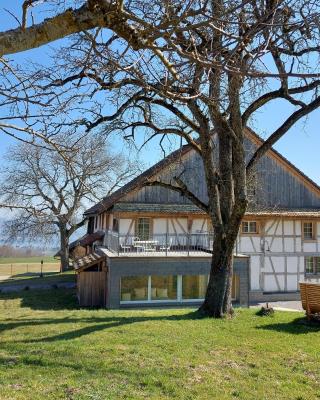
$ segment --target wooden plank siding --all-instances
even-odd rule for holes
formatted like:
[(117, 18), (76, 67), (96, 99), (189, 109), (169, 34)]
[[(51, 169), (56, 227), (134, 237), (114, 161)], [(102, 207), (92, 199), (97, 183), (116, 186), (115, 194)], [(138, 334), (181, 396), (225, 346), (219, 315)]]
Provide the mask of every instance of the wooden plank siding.
[(106, 302), (106, 271), (83, 271), (78, 274), (77, 277), (78, 297), (80, 306), (87, 307), (96, 307), (105, 306)]
[[(271, 154), (263, 157), (257, 165), (256, 170), (257, 183), (255, 205), (260, 205), (264, 207), (287, 208), (305, 208), (320, 207), (320, 193), (315, 190), (306, 180), (295, 171), (275, 157)], [(166, 167), (155, 176), (154, 179), (160, 179), (165, 182), (170, 182), (177, 174), (186, 183), (193, 193), (197, 195), (202, 201), (207, 202), (207, 193), (203, 167), (201, 158), (193, 149), (184, 155), (180, 159)], [(141, 203), (159, 203), (186, 204), (191, 203), (186, 198), (175, 192), (164, 188), (153, 186), (155, 187), (144, 187), (136, 189), (121, 198), (120, 202)], [(248, 137), (245, 141), (245, 145), (248, 156), (253, 152), (256, 146)]]

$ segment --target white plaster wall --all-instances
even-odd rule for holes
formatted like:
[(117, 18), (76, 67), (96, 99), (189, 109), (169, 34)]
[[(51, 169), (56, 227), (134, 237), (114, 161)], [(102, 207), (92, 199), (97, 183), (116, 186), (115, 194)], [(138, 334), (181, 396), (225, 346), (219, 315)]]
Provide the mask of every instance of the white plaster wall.
[(283, 251), (282, 238), (283, 237), (275, 237), (273, 238), (269, 237), (266, 239), (268, 243), (266, 243), (266, 250), (270, 249), (268, 250), (271, 252), (281, 252)]
[(274, 270), (275, 272), (280, 273), (285, 271), (285, 257), (280, 256), (278, 257), (274, 257), (265, 257), (265, 272), (269, 272), (273, 273), (273, 271), (272, 264), (274, 268)]
[(287, 256), (287, 272), (290, 273), (297, 273), (298, 275), (299, 269), (299, 261), (298, 257), (293, 256), (289, 256), (288, 258)]
[(275, 232), (276, 225), (274, 220), (267, 220), (265, 223), (265, 232), (268, 234), (273, 235)]
[(317, 247), (316, 242), (303, 242), (303, 252), (315, 252), (317, 251)]
[[(203, 217), (202, 219), (193, 219), (192, 227), (191, 232), (192, 233), (199, 233), (197, 232), (201, 231), (207, 232), (208, 229), (207, 224), (207, 220), (204, 221)], [(204, 222), (204, 224), (202, 223)]]
[(176, 219), (172, 218), (174, 219), (168, 219), (169, 223), (168, 224), (169, 229), (168, 230), (170, 234), (175, 234), (175, 232), (172, 223), (173, 222), (177, 234), (185, 234), (186, 231), (187, 233), (187, 218), (179, 218), (177, 219), (180, 223), (183, 228), (184, 228), (185, 232), (183, 231), (177, 222)]
[(283, 233), (282, 227), (282, 223), (281, 219), (277, 219), (275, 225), (275, 235), (282, 235)]
[(260, 237), (258, 236), (240, 236), (239, 243), (239, 252), (244, 252), (242, 253), (250, 252), (248, 253), (256, 252), (260, 252), (261, 250), (260, 241)]
[(297, 291), (298, 289), (298, 275), (287, 275), (287, 291)]
[(297, 220), (295, 220), (295, 225), (296, 235), (302, 236), (301, 235), (301, 221)]
[(284, 223), (284, 235), (292, 235), (294, 234), (294, 230), (293, 225), (294, 225), (294, 221), (289, 221), (285, 220)]
[(260, 257), (258, 256), (251, 256), (250, 259), (250, 289), (253, 290), (260, 290)]
[[(132, 221), (132, 219), (120, 219), (119, 222), (119, 234), (122, 235), (127, 235), (130, 225)], [(134, 223), (129, 233), (129, 235), (133, 235), (134, 233)]]
[(167, 220), (166, 218), (156, 218), (154, 219), (153, 220), (153, 233), (154, 235), (161, 234), (166, 234), (166, 230)]
[[(275, 292), (279, 291), (276, 280), (274, 275), (265, 275), (264, 280), (265, 284), (264, 291), (269, 292)], [(278, 275), (277, 278), (279, 283), (280, 289), (280, 291), (284, 291), (285, 276), (283, 275)]]
[(301, 236), (297, 237), (296, 238), (296, 252), (301, 252), (302, 250), (302, 243)]
[(287, 252), (292, 252), (290, 253), (294, 252), (294, 238), (284, 238), (284, 251)]

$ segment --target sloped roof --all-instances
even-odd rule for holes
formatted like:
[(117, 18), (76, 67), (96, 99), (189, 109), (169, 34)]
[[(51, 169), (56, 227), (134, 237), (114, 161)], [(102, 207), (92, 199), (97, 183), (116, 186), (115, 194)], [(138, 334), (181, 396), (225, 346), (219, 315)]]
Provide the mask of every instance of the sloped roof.
[(149, 212), (170, 213), (195, 213), (204, 214), (204, 211), (199, 208), (193, 204), (183, 204), (161, 203), (118, 203), (113, 206), (113, 211), (128, 212), (140, 212), (145, 213)]
[(98, 213), (109, 208), (116, 202), (131, 191), (136, 188), (143, 185), (146, 181), (164, 168), (174, 162), (180, 157), (192, 150), (192, 145), (184, 145), (179, 149), (173, 152), (163, 159), (123, 186), (110, 195), (105, 197), (98, 203), (92, 207), (85, 211), (84, 215), (87, 216)]
[(95, 252), (87, 255), (81, 258), (74, 262), (74, 269), (77, 270), (84, 268), (87, 268), (105, 259), (105, 255), (103, 253), (99, 253)]
[[(84, 215), (87, 216), (94, 215), (108, 209), (127, 194), (133, 190), (143, 186), (144, 183), (162, 170), (167, 166), (176, 161), (182, 156), (194, 149), (190, 144), (186, 144), (179, 149), (173, 152), (163, 159), (123, 186), (112, 194), (104, 198), (92, 207), (85, 211)], [(274, 158), (279, 162), (293, 174), (301, 180), (313, 190), (320, 196), (320, 186), (316, 184), (313, 180), (306, 175), (276, 150), (272, 148), (265, 154)], [(260, 145), (264, 143), (264, 140), (251, 129), (246, 127), (246, 134), (255, 144)]]
[[(97, 231), (95, 232), (90, 234), (86, 234), (80, 238), (74, 241), (69, 244), (69, 251), (74, 249), (75, 247), (80, 246), (86, 246), (91, 244), (98, 240), (100, 240), (104, 237), (105, 233), (104, 231)], [(59, 257), (61, 256), (61, 252), (60, 250), (53, 256), (55, 257)]]

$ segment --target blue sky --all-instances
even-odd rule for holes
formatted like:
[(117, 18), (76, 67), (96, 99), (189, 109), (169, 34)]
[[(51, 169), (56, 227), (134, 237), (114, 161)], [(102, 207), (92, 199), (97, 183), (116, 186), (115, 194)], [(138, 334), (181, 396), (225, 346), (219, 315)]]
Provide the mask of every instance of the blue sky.
[[(320, 144), (320, 110), (318, 110), (297, 124), (276, 144), (275, 148), (313, 180), (320, 185), (320, 164), (319, 160)], [(283, 121), (289, 110), (284, 101), (279, 101), (261, 109), (252, 126), (262, 137), (266, 137)], [(0, 11), (0, 24), (1, 31), (18, 26), (14, 19), (4, 9), (8, 9), (20, 18), (22, 1), (14, 0), (6, 0), (1, 2)], [(26, 62), (28, 58), (37, 61), (44, 61), (50, 48), (47, 46), (10, 57), (19, 62)], [(141, 157), (147, 166), (152, 164), (162, 157), (162, 153), (156, 143), (151, 144), (142, 152)], [(15, 144), (15, 140), (0, 132), (0, 167), (4, 165), (4, 161), (3, 156), (9, 145)], [(43, 14), (37, 16), (35, 13), (36, 21), (43, 19)], [(54, 47), (59, 46), (59, 42), (50, 45)], [(117, 146), (119, 150), (123, 148), (121, 144)]]

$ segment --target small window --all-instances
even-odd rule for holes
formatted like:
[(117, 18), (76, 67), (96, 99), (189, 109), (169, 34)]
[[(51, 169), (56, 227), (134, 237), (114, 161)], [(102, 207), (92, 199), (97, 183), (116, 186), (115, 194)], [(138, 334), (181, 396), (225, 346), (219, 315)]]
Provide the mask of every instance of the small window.
[(258, 233), (258, 223), (255, 221), (243, 221), (242, 224), (241, 230), (243, 234), (254, 234)]
[(138, 236), (140, 240), (149, 240), (150, 238), (151, 228), (150, 218), (138, 218), (137, 222), (136, 223), (136, 232), (137, 238)]
[(315, 238), (315, 230), (314, 223), (312, 222), (303, 222), (303, 239), (306, 240), (314, 240)]
[(305, 273), (308, 274), (317, 275), (315, 274), (320, 274), (320, 257), (308, 256), (309, 257), (305, 257)]

